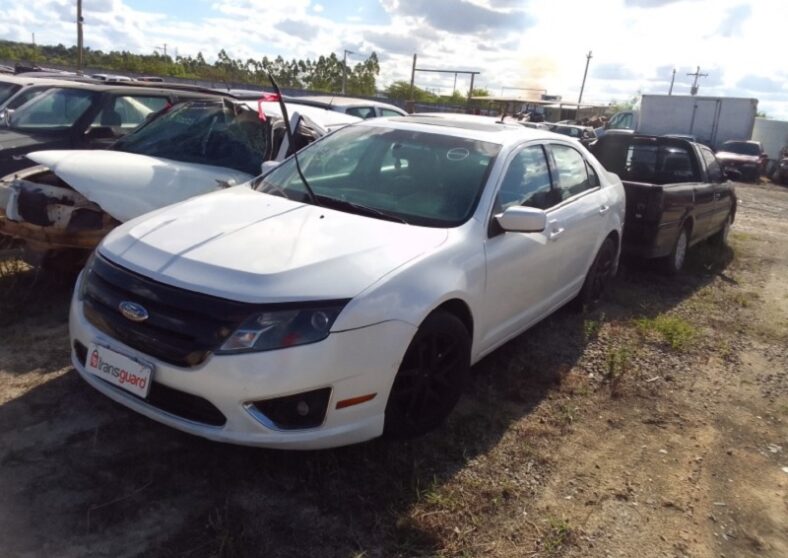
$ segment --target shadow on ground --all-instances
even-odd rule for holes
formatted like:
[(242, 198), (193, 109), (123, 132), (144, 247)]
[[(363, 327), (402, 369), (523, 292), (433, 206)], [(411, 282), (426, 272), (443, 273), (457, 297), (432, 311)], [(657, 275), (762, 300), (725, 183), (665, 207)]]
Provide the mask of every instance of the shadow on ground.
[[(35, 388), (0, 407), (0, 486), (4, 495), (0, 513), (0, 536), (9, 554), (36, 553), (57, 547), (61, 556), (78, 555), (87, 548), (112, 556), (389, 556), (433, 555), (445, 546), (442, 532), (411, 516), (411, 508), (457, 474), (472, 460), (484, 456), (499, 444), (512, 425), (531, 413), (562, 381), (583, 354), (587, 344), (586, 317), (562, 310), (525, 334), (513, 340), (476, 365), (466, 397), (447, 425), (420, 439), (409, 442), (376, 441), (347, 448), (317, 452), (279, 452), (214, 444), (174, 431), (128, 411), (93, 391), (72, 371)], [(628, 319), (667, 311), (724, 271), (733, 256), (730, 249), (714, 250), (701, 246), (690, 257), (688, 273), (674, 279), (660, 275), (649, 265), (627, 263), (616, 280), (607, 302), (592, 317), (604, 314), (613, 319)], [(38, 316), (66, 310), (55, 294), (43, 296), (42, 306), (30, 310)], [(518, 435), (517, 444), (528, 445), (528, 431)]]

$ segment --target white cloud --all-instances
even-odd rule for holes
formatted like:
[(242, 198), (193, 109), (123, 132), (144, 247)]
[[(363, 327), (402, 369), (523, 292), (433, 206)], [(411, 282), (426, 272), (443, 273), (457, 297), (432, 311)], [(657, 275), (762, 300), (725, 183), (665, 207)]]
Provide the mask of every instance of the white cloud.
[[(211, 9), (211, 16), (199, 21), (187, 21), (166, 13), (168, 2), (161, 2), (157, 13), (131, 9), (132, 0), (97, 0), (86, 4), (86, 44), (94, 48), (152, 52), (153, 46), (165, 43), (182, 54), (202, 52), (210, 61), (221, 48), (236, 58), (275, 56), (305, 58), (350, 49), (364, 54), (376, 49), (381, 59), (381, 87), (397, 79), (409, 79), (413, 50), (417, 50), (420, 67), (481, 70), (476, 84), (499, 94), (502, 87), (538, 87), (576, 101), (588, 51), (593, 51), (584, 100), (605, 102), (634, 95), (638, 91), (667, 92), (672, 68), (677, 67), (675, 92), (686, 92), (692, 79), (686, 75), (698, 65), (710, 76), (700, 80), (701, 93), (757, 96), (769, 114), (788, 119), (788, 93), (785, 88), (784, 53), (778, 44), (788, 17), (788, 3), (759, 0), (563, 0), (379, 0), (389, 21), (384, 24), (369, 22), (376, 9), (372, 0), (360, 0), (349, 15), (325, 1), (299, 0), (199, 0)], [(27, 41), (34, 30), (39, 43), (74, 43), (73, 0), (44, 0), (34, 3), (0, 0), (0, 37)], [(450, 93), (454, 82), (454, 75), (418, 74), (417, 84)], [(468, 89), (468, 77), (458, 76), (457, 89)]]

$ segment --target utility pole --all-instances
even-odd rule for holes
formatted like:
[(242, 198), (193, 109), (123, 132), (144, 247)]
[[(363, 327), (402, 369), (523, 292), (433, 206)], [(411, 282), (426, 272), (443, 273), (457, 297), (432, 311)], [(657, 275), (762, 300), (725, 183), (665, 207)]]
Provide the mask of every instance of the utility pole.
[(154, 47), (154, 51), (162, 51), (163, 56), (167, 58), (167, 43), (163, 43), (163, 45), (161, 46), (156, 46)]
[(35, 38), (35, 32), (32, 32), (32, 44), (35, 48), (36, 43)]
[(78, 59), (78, 70), (82, 70), (84, 65), (83, 44), (83, 28), (82, 5), (82, 0), (77, 0), (77, 37)]
[(417, 55), (418, 54), (414, 53), (413, 58), (411, 78), (410, 85), (410, 91), (408, 103), (410, 104), (409, 110), (412, 114), (415, 111), (414, 87), (417, 59)]
[(708, 77), (708, 74), (704, 74), (700, 73), (700, 66), (697, 66), (696, 72), (686, 74), (689, 76), (694, 76), (694, 81), (691, 90), (691, 95), (697, 95), (699, 87), (698, 85), (698, 81), (700, 77)]
[(355, 54), (355, 52), (344, 49), (343, 60), (343, 73), (342, 88), (341, 92), (343, 95), (346, 94), (347, 70), (347, 54)]
[(581, 103), (584, 91), (587, 75), (588, 70), (591, 58), (592, 58), (592, 51), (589, 51), (586, 57), (587, 59), (585, 68), (584, 75), (578, 100), (578, 105), (577, 109), (579, 113)]
[(674, 68), (673, 67), (672, 73), (672, 77), (669, 90), (668, 95), (672, 95), (672, 93), (674, 85), (676, 73), (676, 69)]

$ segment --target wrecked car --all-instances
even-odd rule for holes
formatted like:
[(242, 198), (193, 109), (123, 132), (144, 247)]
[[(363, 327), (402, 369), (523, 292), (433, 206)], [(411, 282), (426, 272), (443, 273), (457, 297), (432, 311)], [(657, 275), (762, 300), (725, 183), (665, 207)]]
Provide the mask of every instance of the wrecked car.
[(716, 156), (720, 163), (724, 168), (738, 170), (746, 180), (753, 182), (757, 182), (764, 171), (768, 157), (763, 150), (761, 143), (756, 141), (726, 141), (717, 151)]
[(287, 103), (295, 146), (289, 145), (279, 105), (272, 101), (240, 101), (224, 98), (186, 102), (176, 105), (120, 140), (107, 150), (56, 150), (31, 153), (28, 158), (40, 165), (9, 175), (0, 181), (0, 233), (24, 241), (27, 262), (65, 271), (78, 270), (88, 254), (111, 229), (121, 223), (154, 210), (211, 191), (245, 183), (259, 174), (264, 161), (281, 161), (293, 152), (336, 128), (360, 119), (315, 107)]
[(14, 110), (7, 110), (0, 129), (0, 176), (29, 167), (31, 162), (25, 157), (30, 152), (45, 149), (78, 149), (106, 147), (144, 122), (147, 117), (178, 101), (196, 98), (203, 98), (219, 94), (181, 89), (170, 89), (140, 85), (127, 85), (121, 86), (74, 81), (51, 88)]

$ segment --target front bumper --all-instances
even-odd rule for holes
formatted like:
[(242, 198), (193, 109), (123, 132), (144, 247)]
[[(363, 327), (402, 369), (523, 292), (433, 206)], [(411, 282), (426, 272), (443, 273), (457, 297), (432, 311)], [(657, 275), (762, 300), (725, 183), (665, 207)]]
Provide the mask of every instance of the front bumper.
[[(147, 417), (182, 431), (215, 441), (254, 446), (289, 449), (316, 449), (340, 446), (361, 442), (380, 436), (383, 431), (385, 407), (390, 389), (402, 358), (416, 330), (415, 326), (399, 321), (389, 321), (354, 330), (334, 333), (321, 342), (282, 350), (234, 355), (211, 356), (197, 368), (182, 368), (154, 359), (109, 337), (92, 326), (83, 315), (80, 302), (75, 295), (70, 309), (70, 333), (73, 365), (85, 381), (111, 399)], [(75, 341), (87, 346), (97, 342), (130, 357), (152, 363), (155, 367), (153, 381), (169, 388), (206, 399), (227, 418), (223, 426), (213, 426), (172, 414), (95, 376), (86, 370), (74, 349)], [(325, 420), (320, 427), (301, 430), (278, 430), (266, 425), (244, 406), (250, 402), (294, 394), (330, 386), (331, 393)], [(372, 393), (377, 394), (371, 401), (340, 409), (336, 408), (336, 402)]]

